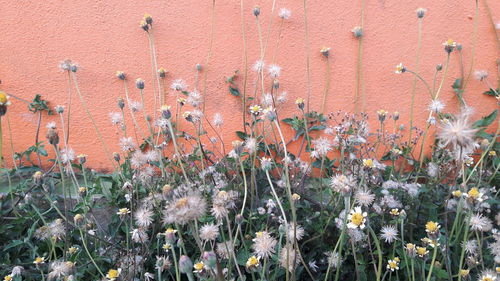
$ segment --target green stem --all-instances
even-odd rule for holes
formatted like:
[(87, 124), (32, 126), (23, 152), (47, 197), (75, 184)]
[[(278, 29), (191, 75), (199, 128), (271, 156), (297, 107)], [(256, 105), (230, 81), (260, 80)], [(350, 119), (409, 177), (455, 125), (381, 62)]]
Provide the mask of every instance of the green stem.
[(434, 248), (432, 259), (430, 266), (429, 272), (427, 276), (427, 281), (430, 281), (432, 275), (433, 269), (437, 254), (438, 245), (435, 245)]

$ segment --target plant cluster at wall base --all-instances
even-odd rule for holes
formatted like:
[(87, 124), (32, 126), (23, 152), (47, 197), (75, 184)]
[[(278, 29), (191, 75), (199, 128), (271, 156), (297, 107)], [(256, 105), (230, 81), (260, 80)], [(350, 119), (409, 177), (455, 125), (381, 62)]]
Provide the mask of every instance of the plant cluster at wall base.
[[(25, 102), (38, 121), (33, 145), (23, 152), (12, 153), (12, 167), (1, 166), (2, 175), (8, 187), (0, 194), (0, 272), (4, 281), (37, 280), (176, 280), (287, 280), (471, 280), (492, 281), (500, 278), (500, 244), (499, 183), (500, 154), (498, 109), (479, 119), (467, 102), (467, 75), (458, 78), (452, 86), (459, 103), (458, 113), (452, 113), (439, 98), (443, 95), (450, 57), (462, 48), (451, 39), (443, 43), (443, 65), (437, 65), (433, 80), (426, 80), (418, 71), (402, 64), (396, 66), (395, 74), (410, 75), (424, 85), (429, 105), (424, 129), (413, 127), (413, 95), (410, 127), (400, 121), (400, 113), (381, 109), (373, 114), (363, 113), (363, 75), (357, 75), (356, 112), (327, 112), (324, 105), (328, 95), (328, 85), (321, 94), (323, 106), (319, 112), (309, 108), (310, 96), (298, 99), (291, 105), (284, 105), (287, 97), (280, 82), (281, 68), (274, 60), (267, 66), (263, 51), (250, 72), (238, 71), (226, 79), (229, 98), (241, 100), (241, 128), (230, 141), (223, 138), (224, 118), (218, 112), (212, 118), (205, 114), (206, 76), (201, 65), (196, 66), (196, 84), (190, 89), (182, 79), (173, 79), (167, 87), (169, 73), (157, 64), (152, 17), (146, 13), (140, 25), (147, 37), (152, 60), (153, 83), (148, 84), (141, 78), (131, 80), (124, 71), (118, 71), (113, 78), (123, 85), (123, 93), (109, 117), (119, 137), (117, 141), (103, 136), (78, 81), (79, 65), (68, 59), (59, 64), (68, 82), (68, 100), (77, 97), (67, 107), (53, 106), (38, 95), (30, 103), (11, 94), (18, 102)], [(70, 147), (81, 140), (72, 138), (71, 106), (83, 109), (112, 169), (108, 174), (92, 170), (86, 154), (78, 154)], [(0, 91), (0, 128), (8, 116), (9, 96)], [(486, 94), (499, 97), (484, 71), (476, 71), (474, 75), (490, 89)], [(354, 39), (362, 43), (363, 28), (353, 29)], [(281, 22), (292, 16), (286, 8), (278, 12)], [(49, 114), (55, 115), (55, 120), (42, 125), (42, 117)], [(329, 47), (318, 52), (327, 61), (331, 55)], [(258, 23), (263, 11), (256, 7), (252, 11)], [(154, 104), (146, 104), (144, 95), (153, 95)], [(421, 21), (426, 11), (419, 8), (416, 18)], [(8, 154), (0, 151), (3, 163)], [(121, 151), (113, 152), (112, 147), (119, 147)]]

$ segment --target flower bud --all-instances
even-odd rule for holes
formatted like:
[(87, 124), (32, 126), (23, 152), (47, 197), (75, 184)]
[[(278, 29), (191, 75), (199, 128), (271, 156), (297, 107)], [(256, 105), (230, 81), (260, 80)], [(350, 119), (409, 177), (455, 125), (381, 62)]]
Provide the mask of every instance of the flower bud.
[(117, 102), (118, 107), (121, 109), (123, 109), (125, 107), (125, 103), (123, 98), (119, 98)]
[(191, 269), (193, 266), (193, 264), (190, 258), (184, 255), (182, 255), (179, 260), (179, 268), (181, 273), (186, 273), (184, 274), (191, 273)]
[(57, 131), (54, 126), (53, 128), (49, 128), (47, 132), (46, 137), (48, 141), (50, 144), (55, 146), (58, 145), (59, 141), (59, 136)]
[(147, 24), (151, 25), (153, 22), (152, 16), (150, 14), (146, 13), (145, 13), (143, 17), (143, 19)]
[(116, 77), (120, 79), (121, 80), (125, 80), (126, 78), (126, 76), (124, 72), (122, 71), (116, 71)]
[(165, 78), (166, 76), (166, 72), (165, 68), (161, 67), (158, 69), (158, 74), (160, 78)]
[(84, 218), (85, 217), (81, 214), (76, 214), (74, 217), (74, 223), (78, 225), (79, 224), (82, 222), (83, 222)]
[(81, 197), (85, 197), (87, 193), (87, 188), (85, 187), (79, 187), (78, 190), (78, 192)]
[(254, 16), (258, 17), (260, 15), (261, 11), (259, 6), (255, 6), (253, 10), (253, 12)]
[(144, 20), (143, 19), (140, 23), (140, 27), (145, 31), (148, 32), (149, 28), (149, 27), (148, 23)]
[(214, 268), (216, 264), (217, 260), (216, 254), (212, 251), (209, 252), (205, 251), (202, 256), (203, 261), (207, 267), (212, 268)]
[(113, 153), (113, 157), (116, 162), (120, 162), (120, 160), (121, 158), (119, 153), (115, 152)]
[(418, 18), (422, 18), (424, 17), (427, 10), (424, 8), (419, 8), (416, 10), (417, 16)]
[(145, 83), (143, 79), (139, 78), (137, 78), (136, 81), (136, 87), (141, 90), (144, 89)]

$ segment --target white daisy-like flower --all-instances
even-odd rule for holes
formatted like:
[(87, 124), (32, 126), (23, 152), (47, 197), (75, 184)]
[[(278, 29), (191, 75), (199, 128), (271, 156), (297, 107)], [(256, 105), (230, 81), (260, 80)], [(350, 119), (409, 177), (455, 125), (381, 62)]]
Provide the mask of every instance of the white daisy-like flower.
[(291, 11), (289, 9), (285, 8), (281, 8), (278, 13), (279, 17), (285, 20), (289, 19), (291, 16)]
[(367, 212), (363, 212), (360, 206), (358, 206), (351, 210), (348, 216), (348, 222), (347, 227), (350, 228), (357, 228), (364, 229), (365, 227)]

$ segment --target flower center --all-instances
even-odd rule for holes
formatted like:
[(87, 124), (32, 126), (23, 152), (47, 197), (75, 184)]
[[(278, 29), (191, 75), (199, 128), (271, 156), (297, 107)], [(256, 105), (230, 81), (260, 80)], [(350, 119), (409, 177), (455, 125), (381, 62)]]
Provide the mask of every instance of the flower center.
[(364, 217), (363, 216), (361, 213), (354, 213), (351, 218), (351, 221), (353, 224), (358, 226), (362, 224), (363, 222)]

